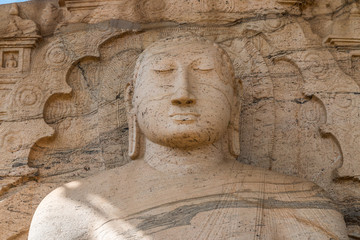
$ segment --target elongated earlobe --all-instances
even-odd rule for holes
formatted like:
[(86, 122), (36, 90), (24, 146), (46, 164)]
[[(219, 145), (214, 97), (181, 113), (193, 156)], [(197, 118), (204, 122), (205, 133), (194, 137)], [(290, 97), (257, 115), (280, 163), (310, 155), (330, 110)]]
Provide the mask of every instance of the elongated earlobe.
[(135, 160), (139, 155), (140, 149), (140, 133), (137, 121), (136, 112), (132, 105), (133, 89), (133, 85), (134, 84), (130, 83), (126, 86), (125, 95), (126, 107), (127, 113), (127, 117), (129, 129), (129, 146), (128, 153), (131, 159)]
[[(240, 132), (239, 128), (240, 122), (240, 115), (241, 107), (239, 94), (240, 96), (241, 94), (237, 92), (235, 92), (233, 101), (234, 105), (232, 107), (230, 124), (228, 129), (229, 145), (229, 150), (231, 154), (232, 155), (236, 157), (240, 155)], [(241, 84), (239, 81), (239, 89), (236, 89), (242, 91)]]
[(139, 132), (139, 128), (137, 122), (136, 116), (135, 113), (132, 117), (131, 115), (131, 119), (128, 124), (129, 124), (129, 148), (128, 153), (131, 159), (135, 160), (138, 157), (140, 148), (140, 144), (139, 137), (140, 133)]
[(229, 135), (228, 133), (229, 139), (229, 149), (231, 154), (236, 157), (240, 154), (240, 136), (239, 127), (235, 125), (238, 123), (239, 117), (237, 120), (230, 124), (229, 131)]

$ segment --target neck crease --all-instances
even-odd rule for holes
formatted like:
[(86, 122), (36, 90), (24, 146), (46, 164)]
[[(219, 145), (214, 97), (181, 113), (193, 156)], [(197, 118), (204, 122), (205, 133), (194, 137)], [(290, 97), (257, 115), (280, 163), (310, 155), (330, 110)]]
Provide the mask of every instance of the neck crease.
[(197, 173), (207, 171), (215, 170), (226, 162), (224, 155), (222, 145), (220, 140), (212, 144), (200, 146), (195, 148), (189, 149), (183, 149), (164, 146), (152, 142), (146, 138), (145, 143), (146, 148), (144, 156), (144, 161), (148, 163), (152, 167), (161, 172), (167, 172), (181, 175), (186, 174)]

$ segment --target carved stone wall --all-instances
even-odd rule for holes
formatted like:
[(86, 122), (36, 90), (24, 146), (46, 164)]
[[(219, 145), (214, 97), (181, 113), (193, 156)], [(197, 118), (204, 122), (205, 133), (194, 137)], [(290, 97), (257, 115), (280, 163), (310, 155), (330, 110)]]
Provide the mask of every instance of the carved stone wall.
[(92, 1), (53, 0), (28, 2), (15, 5), (0, 5), (0, 239), (26, 239), (31, 217), (42, 198), (55, 188), (66, 182), (90, 176), (105, 170), (121, 166), (130, 161), (127, 155), (128, 130), (125, 113), (124, 88), (132, 77), (136, 59), (145, 47), (159, 39), (177, 32), (192, 32), (216, 42), (227, 51), (235, 66), (236, 78), (242, 83), (241, 130), (241, 154), (238, 161), (309, 179), (325, 189), (343, 212), (349, 228), (349, 236), (358, 239), (360, 235), (360, 57), (360, 42), (359, 37), (360, 19), (359, 2), (354, 0), (239, 1), (235, 0), (219, 1), (132, 0)]

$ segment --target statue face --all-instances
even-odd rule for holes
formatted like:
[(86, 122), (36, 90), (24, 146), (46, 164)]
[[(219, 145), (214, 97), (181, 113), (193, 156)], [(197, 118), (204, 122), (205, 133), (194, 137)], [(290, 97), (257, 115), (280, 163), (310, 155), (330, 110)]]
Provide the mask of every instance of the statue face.
[(181, 148), (195, 147), (206, 144), (210, 144), (221, 138), (226, 132), (230, 120), (233, 95), (232, 80), (224, 77), (228, 75), (221, 71), (221, 56), (219, 50), (214, 46), (208, 43), (196, 41), (180, 43), (176, 42), (166, 43), (160, 46), (148, 49), (141, 61), (135, 87), (133, 101), (139, 126), (141, 130), (149, 140), (162, 145)]

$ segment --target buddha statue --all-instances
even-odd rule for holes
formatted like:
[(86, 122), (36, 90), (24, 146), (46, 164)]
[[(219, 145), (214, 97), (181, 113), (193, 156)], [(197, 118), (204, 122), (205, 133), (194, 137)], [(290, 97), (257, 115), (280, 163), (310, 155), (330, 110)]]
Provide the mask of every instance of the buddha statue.
[(231, 59), (219, 45), (197, 36), (184, 35), (156, 41), (140, 54), (135, 69), (133, 81), (126, 87), (126, 98), (129, 128), (129, 154), (133, 161), (121, 167), (106, 171), (96, 176), (66, 184), (50, 193), (41, 203), (34, 214), (29, 234), (29, 240), (48, 239), (66, 240), (75, 239), (173, 239), (226, 239), (247, 240), (252, 239), (273, 240), (309, 240), (348, 239), (344, 220), (342, 215), (320, 187), (306, 180), (243, 164), (235, 160), (240, 152), (239, 137), (240, 98), (239, 93), (240, 83), (236, 81)]
[(8, 59), (5, 63), (5, 68), (17, 68), (17, 64), (18, 65), (16, 60), (13, 54), (10, 59)]

